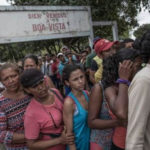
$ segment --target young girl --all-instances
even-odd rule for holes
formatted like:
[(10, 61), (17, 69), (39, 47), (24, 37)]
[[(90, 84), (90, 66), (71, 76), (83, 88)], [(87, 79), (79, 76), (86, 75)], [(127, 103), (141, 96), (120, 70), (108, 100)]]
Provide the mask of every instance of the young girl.
[(74, 133), (75, 139), (75, 143), (71, 145), (70, 146), (69, 144), (67, 149), (74, 150), (89, 150), (89, 144), (90, 130), (88, 127), (87, 123), (88, 107), (88, 100), (89, 102), (88, 94), (85, 90), (84, 92), (85, 82), (85, 77), (84, 73), (80, 67), (75, 65), (68, 65), (64, 68), (63, 73), (63, 80), (67, 86), (71, 87), (71, 91), (65, 100), (64, 104), (63, 115), (64, 121), (66, 128), (68, 134), (73, 133)]

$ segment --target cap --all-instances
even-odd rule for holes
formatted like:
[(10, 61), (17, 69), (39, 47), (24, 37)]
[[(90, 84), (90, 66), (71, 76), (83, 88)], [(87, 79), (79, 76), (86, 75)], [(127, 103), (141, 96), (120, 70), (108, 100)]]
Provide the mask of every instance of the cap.
[(66, 49), (68, 50), (68, 47), (64, 45), (65, 46), (62, 46), (61, 50)]
[(97, 41), (94, 47), (96, 53), (100, 53), (99, 52), (110, 50), (109, 49), (115, 44), (119, 42), (117, 41), (112, 42), (106, 39), (99, 39), (101, 40)]
[(63, 56), (63, 53), (59, 53), (58, 52), (57, 57), (62, 56)]
[(94, 38), (93, 41), (93, 50), (94, 48), (94, 47), (97, 41), (99, 41), (101, 38), (98, 36)]
[(20, 80), (21, 78), (21, 84), (24, 85), (22, 86), (26, 88), (31, 87), (36, 84), (43, 79), (44, 79), (44, 75), (40, 70), (31, 68), (31, 69), (24, 70), (24, 72), (22, 74)]

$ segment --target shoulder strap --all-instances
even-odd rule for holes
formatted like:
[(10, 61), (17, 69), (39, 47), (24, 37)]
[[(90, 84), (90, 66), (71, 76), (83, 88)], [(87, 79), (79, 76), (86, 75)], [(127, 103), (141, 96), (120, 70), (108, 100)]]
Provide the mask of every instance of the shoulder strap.
[(87, 101), (88, 103), (89, 101), (89, 99), (87, 91), (83, 90), (83, 95), (84, 93), (85, 98)]
[(99, 85), (102, 89), (103, 100), (104, 98), (105, 100), (104, 89), (103, 85), (101, 81), (99, 81)]
[(61, 102), (64, 103), (64, 100), (55, 90), (51, 89), (49, 90), (53, 93), (54, 93)]
[(99, 85), (102, 89), (103, 90), (104, 90), (103, 85), (101, 81), (99, 81)]
[(68, 95), (73, 101), (77, 106), (79, 103), (77, 99), (71, 91)]

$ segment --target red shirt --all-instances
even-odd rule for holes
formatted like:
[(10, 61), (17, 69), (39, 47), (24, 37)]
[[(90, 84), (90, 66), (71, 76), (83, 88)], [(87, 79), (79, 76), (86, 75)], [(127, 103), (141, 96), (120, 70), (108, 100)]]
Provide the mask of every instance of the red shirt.
[(59, 60), (55, 61), (57, 62), (53, 62), (52, 66), (52, 70), (53, 74), (57, 75), (57, 78), (60, 78), (60, 76), (58, 72), (58, 70)]
[[(25, 115), (24, 123), (25, 131), (25, 135), (26, 139), (30, 139), (35, 140), (39, 138), (40, 133), (42, 133), (61, 134), (63, 130), (63, 116), (62, 112), (63, 110), (63, 106), (62, 102), (58, 99), (56, 95), (55, 96), (55, 100), (53, 104), (49, 105), (43, 105), (33, 98), (31, 102), (28, 106)], [(60, 144), (47, 149), (50, 150), (65, 150), (65, 146)], [(51, 137), (47, 135), (43, 135), (41, 139), (42, 140), (47, 140), (51, 139)], [(52, 89), (56, 92), (61, 96), (58, 90), (54, 89)], [(55, 126), (56, 123), (57, 127), (57, 129)], [(55, 122), (55, 124), (54, 125), (54, 120)], [(52, 117), (50, 115), (51, 113)]]

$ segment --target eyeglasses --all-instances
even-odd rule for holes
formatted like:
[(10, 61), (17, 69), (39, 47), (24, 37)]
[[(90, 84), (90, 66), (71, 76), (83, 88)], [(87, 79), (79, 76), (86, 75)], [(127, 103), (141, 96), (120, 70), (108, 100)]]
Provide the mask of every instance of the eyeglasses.
[(34, 88), (40, 84), (42, 84), (44, 82), (44, 78), (41, 79), (32, 85), (31, 87)]

